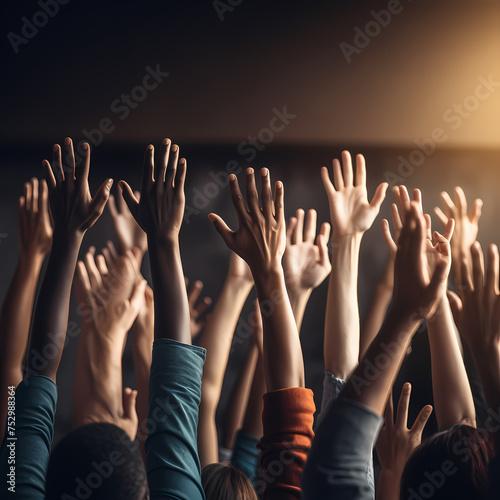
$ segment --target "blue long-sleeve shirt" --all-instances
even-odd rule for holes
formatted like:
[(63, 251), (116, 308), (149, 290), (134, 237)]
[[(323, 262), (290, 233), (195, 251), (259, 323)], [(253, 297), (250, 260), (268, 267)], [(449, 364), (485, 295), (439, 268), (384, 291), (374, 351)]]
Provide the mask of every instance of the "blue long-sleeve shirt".
[[(45, 482), (54, 430), (54, 425), (57, 400), (57, 387), (51, 379), (41, 375), (33, 375), (20, 383), (15, 393), (15, 417), (14, 436), (9, 435), (7, 427), (2, 446), (0, 464), (0, 472), (2, 479), (0, 498), (9, 498), (9, 494), (14, 498), (22, 498), (28, 500), (45, 500)], [(15, 479), (13, 479), (14, 486), (6, 482), (11, 467), (14, 467)], [(16, 463), (9, 463), (13, 458)]]
[(158, 499), (193, 500), (206, 499), (201, 483), (201, 471), (197, 446), (197, 432), (199, 409), (201, 398), (201, 382), (206, 351), (202, 348), (184, 344), (168, 339), (159, 339), (154, 342), (149, 385), (148, 437), (145, 444), (146, 454), (146, 466), (151, 500)]

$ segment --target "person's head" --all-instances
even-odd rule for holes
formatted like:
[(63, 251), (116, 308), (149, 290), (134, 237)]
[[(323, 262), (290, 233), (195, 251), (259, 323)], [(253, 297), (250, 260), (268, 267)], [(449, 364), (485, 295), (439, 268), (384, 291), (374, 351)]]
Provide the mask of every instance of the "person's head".
[(145, 469), (139, 451), (123, 430), (113, 424), (105, 423), (92, 423), (78, 428), (67, 435), (57, 444), (50, 457), (46, 482), (47, 500), (59, 499), (65, 494), (70, 498), (81, 498), (125, 500), (144, 500), (147, 496), (147, 482)]
[(257, 496), (253, 487), (250, 481), (240, 469), (226, 462), (216, 463), (205, 466), (202, 471), (202, 485), (204, 489), (207, 500), (257, 500)]
[(468, 425), (456, 425), (448, 430), (433, 435), (416, 448), (406, 464), (401, 480), (400, 500), (418, 500), (423, 498), (465, 500), (487, 498), (487, 474), (489, 460), (494, 456), (491, 435), (483, 429), (476, 429)]

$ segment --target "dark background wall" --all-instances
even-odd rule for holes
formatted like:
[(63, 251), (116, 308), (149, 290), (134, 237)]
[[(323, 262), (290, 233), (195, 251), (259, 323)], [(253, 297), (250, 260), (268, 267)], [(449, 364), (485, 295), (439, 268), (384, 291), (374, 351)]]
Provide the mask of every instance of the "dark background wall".
[[(78, 143), (87, 139), (93, 148), (91, 182), (94, 191), (104, 178), (125, 179), (138, 188), (144, 147), (171, 136), (188, 159), (187, 204), (191, 208), (181, 236), (185, 272), (191, 280), (202, 279), (208, 295), (215, 299), (222, 285), (229, 253), (207, 219), (208, 212), (215, 211), (235, 223), (226, 188), (219, 191), (212, 182), (226, 173), (228, 164), (271, 168), (273, 178), (284, 181), (288, 216), (298, 208), (317, 208), (320, 222), (329, 220), (327, 199), (318, 172), (345, 148), (367, 157), (369, 192), (372, 196), (377, 184), (386, 180), (423, 189), (425, 209), (430, 212), (439, 202), (439, 192), (461, 184), (471, 200), (480, 195), (485, 202), (479, 240), (484, 244), (500, 240), (497, 222), (500, 143), (500, 7), (496, 1), (376, 2), (268, 2), (244, 0), (219, 15), (213, 2), (105, 2), (73, 0), (59, 6), (56, 15), (43, 17), (41, 2), (21, 2), (9, 6), (0, 19), (3, 39), (0, 140), (0, 235), (0, 300), (4, 297), (17, 255), (17, 223), (16, 202), (25, 180), (42, 174), (41, 159), (50, 157), (51, 145), (69, 135)], [(302, 337), (308, 385), (315, 390), (319, 406), (322, 380), (322, 335), (327, 283), (313, 293), (304, 321)], [(380, 230), (380, 218), (389, 216), (389, 199), (372, 229), (364, 238), (360, 266), (360, 310), (365, 311), (388, 256)], [(402, 377), (415, 383), (412, 411), (431, 401), (426, 334), (418, 336)], [(60, 398), (57, 419), (58, 437), (70, 428), (71, 387), (77, 340), (72, 339), (64, 354), (59, 377)], [(107, 212), (85, 238), (83, 250), (94, 243), (99, 248), (112, 236), (110, 216)], [(220, 407), (224, 408), (246, 344), (235, 343)], [(285, 109), (293, 116), (282, 131), (271, 135), (266, 131), (273, 116)], [(146, 91), (136, 88), (153, 69), (160, 73), (158, 87)], [(125, 382), (134, 385), (130, 349), (125, 350)], [(398, 13), (378, 15), (385, 26), (374, 24), (374, 12), (390, 9)], [(475, 98), (476, 88), (484, 82), (481, 99)], [(257, 147), (248, 146), (252, 136), (260, 137)], [(76, 309), (72, 302), (70, 319), (77, 320)], [(40, 27), (25, 28), (35, 20)]]

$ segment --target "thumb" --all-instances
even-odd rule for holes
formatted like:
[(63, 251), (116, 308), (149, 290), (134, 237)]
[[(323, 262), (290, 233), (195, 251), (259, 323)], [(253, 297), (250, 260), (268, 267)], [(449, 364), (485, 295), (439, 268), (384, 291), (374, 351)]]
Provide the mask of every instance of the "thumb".
[(83, 232), (84, 231), (90, 228), (99, 218), (103, 212), (109, 197), (111, 188), (113, 183), (113, 179), (106, 179), (100, 187), (96, 194), (92, 200), (90, 206), (89, 212), (90, 212), (89, 218), (85, 221), (81, 228)]
[(211, 212), (208, 216), (209, 219), (213, 224), (218, 233), (219, 233), (229, 248), (232, 249), (232, 237), (233, 233), (221, 217)]
[(121, 180), (118, 184), (122, 191), (122, 195), (130, 211), (136, 220), (137, 222), (137, 213), (139, 202), (131, 188), (127, 182)]

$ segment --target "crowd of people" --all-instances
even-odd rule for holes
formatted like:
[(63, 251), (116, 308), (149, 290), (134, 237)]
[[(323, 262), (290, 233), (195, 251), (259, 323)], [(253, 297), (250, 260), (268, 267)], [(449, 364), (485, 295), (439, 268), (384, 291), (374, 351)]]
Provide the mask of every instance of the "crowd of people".
[[(189, 169), (177, 145), (165, 138), (156, 156), (153, 144), (146, 148), (140, 192), (121, 179), (113, 197), (113, 179), (107, 179), (92, 197), (89, 189), (90, 145), (83, 144), (82, 162), (76, 162), (71, 138), (66, 138), (63, 145), (54, 145), (52, 161), (43, 160), (45, 180), (30, 179), (19, 199), (19, 258), (0, 314), (1, 430), (4, 435), (0, 463), (3, 480), (1, 498), (46, 499), (204, 499), (211, 500), (358, 499), (500, 499), (500, 333), (499, 251), (494, 243), (487, 248), (487, 262), (477, 238), (482, 201), (476, 200), (469, 212), (464, 191), (457, 186), (453, 198), (442, 192), (443, 207), (435, 209), (441, 232), (431, 228), (431, 217), (424, 212), (421, 191), (393, 187), (392, 226), (383, 219), (382, 229), (390, 256), (367, 315), (360, 322), (358, 306), (358, 261), (363, 234), (373, 226), (389, 186), (382, 182), (370, 202), (367, 195), (365, 158), (358, 154), (354, 162), (347, 151), (320, 172), (330, 209), (330, 222), (318, 227), (316, 210), (299, 210), (285, 222), (285, 183), (271, 181), (271, 170), (246, 168), (243, 181), (231, 173), (228, 188), (239, 227), (231, 230), (220, 216), (211, 212), (209, 219), (231, 252), (226, 279), (215, 305), (202, 296), (202, 283), (186, 283), (179, 240), (185, 209), (184, 182)], [(299, 335), (304, 313), (313, 290), (329, 278), (324, 327), (324, 379), (321, 406), (317, 414), (312, 391), (305, 386), (304, 364)], [(412, 386), (407, 382), (399, 395), (392, 390), (412, 340), (424, 321), (430, 345), (434, 407), (425, 405), (414, 422), (407, 422)], [(249, 320), (253, 338), (230, 401), (226, 426), (218, 430), (216, 416), (235, 327), (253, 286), (258, 294)], [(73, 429), (52, 448), (58, 392), (56, 378), (64, 348), (70, 336), (79, 336), (73, 388)], [(118, 245), (109, 242), (100, 254), (91, 246), (79, 261), (84, 237), (108, 205)], [(136, 390), (122, 385), (122, 356), (128, 336), (133, 349)], [(67, 324), (72, 287), (76, 297), (81, 325)], [(423, 430), (435, 410), (439, 431), (422, 441)], [(141, 272), (146, 251), (149, 255), (152, 283), (148, 284)], [(49, 260), (37, 295), (40, 273), (46, 256)], [(374, 477), (374, 452), (382, 470)]]

